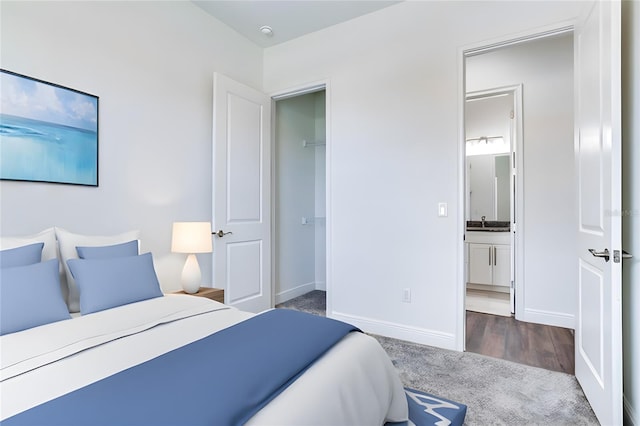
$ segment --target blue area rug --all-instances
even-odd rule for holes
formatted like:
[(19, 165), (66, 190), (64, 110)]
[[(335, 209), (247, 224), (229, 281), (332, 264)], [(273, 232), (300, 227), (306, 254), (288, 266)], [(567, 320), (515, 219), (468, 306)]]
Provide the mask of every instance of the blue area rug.
[(409, 412), (409, 426), (412, 422), (415, 426), (431, 426), (435, 425), (440, 426), (461, 426), (464, 422), (467, 409), (466, 405), (462, 404), (416, 390), (408, 388), (404, 388), (407, 397)]

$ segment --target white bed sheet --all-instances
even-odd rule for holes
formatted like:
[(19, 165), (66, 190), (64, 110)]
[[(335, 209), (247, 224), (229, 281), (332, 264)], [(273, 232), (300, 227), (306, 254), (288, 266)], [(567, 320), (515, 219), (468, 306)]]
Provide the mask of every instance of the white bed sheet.
[[(254, 315), (204, 298), (182, 295), (168, 295), (162, 298), (152, 299), (0, 337), (0, 420), (4, 419), (192, 342), (246, 319)], [(361, 333), (351, 333), (319, 360), (301, 377), (250, 420), (249, 424), (272, 425), (339, 425), (382, 424), (386, 421), (407, 421), (407, 405), (403, 388), (395, 369), (381, 346), (371, 337)]]

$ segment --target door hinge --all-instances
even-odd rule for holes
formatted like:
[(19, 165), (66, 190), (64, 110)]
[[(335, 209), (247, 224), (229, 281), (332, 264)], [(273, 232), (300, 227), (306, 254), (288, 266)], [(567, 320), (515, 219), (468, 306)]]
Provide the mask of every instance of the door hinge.
[(511, 110), (510, 113), (510, 118), (513, 119), (515, 118), (515, 114), (513, 110)]

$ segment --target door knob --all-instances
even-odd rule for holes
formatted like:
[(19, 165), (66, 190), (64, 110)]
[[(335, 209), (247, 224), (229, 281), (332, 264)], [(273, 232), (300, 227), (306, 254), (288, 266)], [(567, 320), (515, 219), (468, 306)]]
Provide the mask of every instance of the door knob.
[(605, 248), (603, 252), (598, 252), (594, 249), (588, 249), (591, 254), (595, 257), (600, 257), (604, 258), (606, 262), (608, 262), (610, 257), (610, 254), (607, 248)]
[(228, 234), (232, 234), (232, 232), (231, 231), (227, 232), (222, 231), (224, 230), (220, 230), (216, 232), (212, 232), (213, 235), (216, 235), (221, 238)]

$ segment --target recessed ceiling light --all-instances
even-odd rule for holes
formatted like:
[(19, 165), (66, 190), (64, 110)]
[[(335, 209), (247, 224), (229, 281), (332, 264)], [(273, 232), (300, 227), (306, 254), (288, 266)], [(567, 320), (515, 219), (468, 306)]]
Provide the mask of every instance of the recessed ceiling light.
[(273, 35), (273, 29), (269, 26), (266, 25), (261, 27), (259, 29), (262, 34), (268, 37), (274, 36)]

